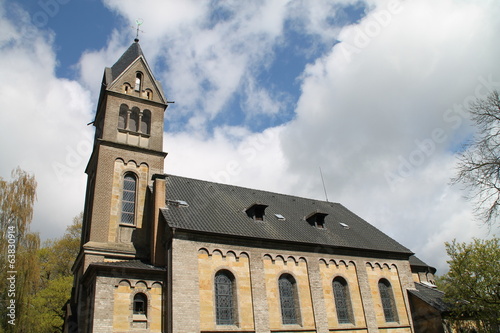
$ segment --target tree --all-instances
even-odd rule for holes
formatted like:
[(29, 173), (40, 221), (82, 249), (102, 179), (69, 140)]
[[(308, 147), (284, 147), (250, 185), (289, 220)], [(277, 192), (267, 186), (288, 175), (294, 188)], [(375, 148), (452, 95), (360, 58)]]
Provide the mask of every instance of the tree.
[(58, 278), (62, 276), (72, 276), (71, 268), (80, 250), (80, 236), (83, 218), (83, 213), (81, 213), (73, 219), (73, 224), (68, 226), (64, 235), (58, 239), (47, 240), (39, 251), (38, 255), (41, 268), (41, 282), (43, 286), (50, 280)]
[(474, 239), (472, 243), (459, 243), (455, 240), (450, 243), (445, 243), (446, 249), (449, 256), (449, 272), (439, 279), (439, 286), (445, 293), (445, 300), (451, 305), (452, 313), (456, 319), (470, 318), (476, 320), (478, 328), (486, 332), (500, 332), (500, 282), (499, 278), (500, 266), (500, 238), (494, 238), (489, 240)]
[[(36, 196), (36, 185), (35, 177), (18, 168), (12, 172), (13, 181), (0, 180), (0, 281), (4, 281), (0, 285), (0, 332), (46, 333), (61, 332), (64, 315), (63, 307), (69, 298), (73, 280), (71, 271), (72, 265), (80, 249), (80, 237), (83, 213), (74, 218), (72, 225), (68, 226), (64, 235), (58, 239), (46, 241), (41, 249), (39, 234), (30, 232), (29, 228), (33, 214), (33, 206)], [(6, 281), (9, 276), (14, 276), (11, 293), (11, 284)], [(8, 307), (12, 302), (15, 304), (11, 314)], [(12, 319), (15, 325), (8, 323)]]
[(9, 226), (14, 226), (16, 231), (18, 241), (24, 236), (31, 222), (33, 215), (33, 205), (36, 198), (36, 190), (37, 184), (34, 176), (30, 175), (17, 167), (12, 173), (13, 181), (9, 182), (5, 181), (0, 176), (0, 232), (3, 235)]
[(33, 215), (33, 207), (36, 196), (36, 189), (37, 185), (35, 177), (17, 167), (12, 173), (13, 181), (7, 181), (0, 177), (0, 281), (3, 281), (0, 285), (0, 331), (11, 332), (23, 332), (25, 319), (29, 310), (32, 293), (35, 289), (38, 281), (36, 253), (39, 247), (39, 234), (29, 232), (29, 228)]
[(71, 269), (80, 249), (80, 236), (83, 218), (82, 213), (73, 219), (73, 224), (67, 227), (64, 235), (57, 239), (47, 240), (42, 248), (38, 250), (39, 276), (39, 287), (34, 294), (31, 301), (32, 307), (28, 325), (30, 330), (26, 330), (26, 332), (46, 333), (61, 332), (65, 313), (63, 307), (67, 301), (71, 296), (73, 277)]
[(466, 145), (465, 150), (459, 155), (459, 159), (457, 176), (453, 179), (453, 183), (463, 183), (470, 191), (469, 198), (475, 200), (476, 213), (479, 219), (491, 227), (495, 222), (500, 212), (500, 100), (498, 91), (494, 91), (485, 98), (477, 100), (469, 106), (469, 110), (471, 117), (477, 128), (477, 132), (472, 141)]

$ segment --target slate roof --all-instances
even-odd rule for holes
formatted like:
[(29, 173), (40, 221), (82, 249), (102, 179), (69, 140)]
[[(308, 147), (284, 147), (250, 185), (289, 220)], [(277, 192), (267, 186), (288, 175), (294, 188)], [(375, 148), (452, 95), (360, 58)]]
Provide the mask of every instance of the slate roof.
[(423, 284), (415, 282), (416, 290), (408, 290), (409, 293), (415, 296), (436, 309), (442, 313), (449, 310), (449, 306), (443, 301), (444, 293), (434, 288), (429, 287)]
[[(173, 228), (206, 233), (266, 240), (292, 242), (350, 249), (358, 249), (398, 253), (410, 256), (412, 252), (340, 204), (240, 187), (169, 175), (166, 179), (167, 207), (161, 211), (168, 225)], [(244, 212), (255, 203), (266, 205), (264, 221), (255, 221)], [(325, 228), (321, 229), (310, 225), (304, 218), (313, 212), (319, 212), (328, 214), (325, 218)], [(175, 205), (175, 200), (181, 200), (187, 202), (188, 206)], [(274, 214), (280, 214), (284, 216), (285, 220), (278, 219)], [(346, 224), (348, 228), (343, 227), (340, 223)]]
[(134, 42), (122, 55), (118, 60), (111, 68), (111, 72), (112, 76), (111, 80), (113, 81), (135, 60), (140, 56), (143, 56), (145, 62), (146, 61), (144, 55), (140, 46), (138, 42)]
[(425, 268), (429, 270), (434, 274), (436, 271), (436, 269), (434, 267), (430, 266), (414, 255), (411, 255), (409, 259), (410, 265), (413, 267), (420, 267)]
[(165, 267), (157, 267), (143, 262), (139, 260), (130, 260), (126, 261), (106, 262), (98, 262), (90, 264), (93, 266), (102, 267), (103, 267), (130, 269), (144, 270), (165, 271)]

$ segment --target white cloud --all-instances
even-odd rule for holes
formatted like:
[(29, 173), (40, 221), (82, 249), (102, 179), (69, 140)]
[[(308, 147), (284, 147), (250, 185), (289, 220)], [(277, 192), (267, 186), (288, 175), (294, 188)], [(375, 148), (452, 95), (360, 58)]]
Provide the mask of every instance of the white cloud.
[(5, 179), (10, 179), (10, 171), (18, 166), (35, 175), (38, 185), (32, 230), (41, 232), (43, 238), (64, 232), (64, 226), (71, 223), (74, 216), (83, 210), (83, 201), (85, 190), (85, 178), (83, 172), (91, 149), (90, 132), (85, 124), (92, 120), (90, 94), (76, 82), (56, 78), (54, 73), (57, 62), (52, 46), (51, 35), (32, 26), (26, 13), (17, 7), (16, 16), (11, 20), (6, 18), (3, 6), (0, 20), (4, 37), (0, 43), (2, 58), (0, 65), (0, 73), (4, 81), (0, 93), (0, 108), (2, 112), (0, 149), (2, 156), (0, 175)]
[[(168, 92), (175, 97), (176, 104), (166, 112), (189, 115), (189, 125), (184, 132), (166, 135), (165, 149), (170, 152), (166, 165), (167, 172), (258, 188), (319, 198), (324, 196), (318, 167), (322, 167), (330, 199), (342, 203), (414, 251), (432, 265), (444, 271), (444, 242), (462, 235), (461, 230), (469, 230), (468, 236), (485, 236), (485, 231), (472, 222), (471, 206), (464, 201), (458, 188), (449, 188), (448, 183), (453, 173), (454, 158), (449, 149), (468, 133), (463, 116), (454, 111), (483, 84), (478, 77), (493, 81), (500, 77), (496, 64), (499, 53), (493, 32), (498, 30), (498, 5), (472, 2), (371, 1), (365, 6), (371, 9), (360, 22), (343, 28), (337, 37), (339, 27), (325, 25), (332, 16), (335, 21), (336, 7), (325, 4), (299, 2), (274, 4), (264, 17), (259, 14), (259, 6), (233, 3), (224, 8), (225, 20), (210, 26), (211, 8), (206, 3), (192, 12), (180, 11), (179, 18), (164, 28), (154, 12), (145, 12), (143, 16), (152, 31), (163, 31), (153, 36), (160, 43), (150, 47), (144, 34), (146, 54), (152, 53), (154, 61), (167, 60), (169, 70), (159, 75)], [(260, 112), (271, 114), (283, 106), (278, 95), (273, 95), (256, 80), (255, 72), (273, 63), (273, 46), (283, 43), (283, 23), (289, 19), (295, 20), (309, 37), (319, 36), (320, 44), (329, 45), (338, 37), (341, 43), (306, 67), (302, 77), (302, 90), (293, 121), (278, 128), (266, 130), (274, 139), (259, 145), (258, 135), (233, 127), (215, 128), (213, 137), (207, 134), (206, 126), (243, 87), (248, 101), (259, 99), (259, 103), (245, 105), (250, 115)], [(135, 5), (112, 3), (115, 9), (130, 20), (137, 15)], [(440, 130), (439, 141), (434, 140), (435, 130)], [(176, 120), (175, 116), (168, 115), (167, 119)]]
[[(330, 200), (340, 202), (414, 251), (425, 261), (443, 271), (445, 267), (444, 242), (456, 238), (466, 242), (471, 236), (485, 236), (486, 230), (472, 221), (471, 209), (459, 189), (448, 185), (455, 161), (452, 150), (470, 131), (462, 114), (456, 111), (486, 86), (494, 86), (500, 77), (497, 61), (500, 51), (495, 34), (499, 29), (499, 5), (493, 1), (366, 1), (367, 14), (360, 22), (341, 28), (334, 24), (338, 9), (328, 1), (300, 1), (223, 2), (215, 12), (211, 1), (159, 1), (147, 6), (133, 1), (108, 0), (106, 4), (129, 23), (141, 16), (144, 20), (141, 46), (167, 93), (176, 103), (167, 109), (167, 120), (181, 128), (176, 133), (165, 133), (166, 172), (250, 187), (324, 199), (319, 170), (321, 165)], [(85, 177), (82, 172), (88, 157), (86, 149), (91, 131), (85, 124), (92, 120), (92, 105), (96, 100), (104, 67), (112, 65), (132, 41), (134, 31), (112, 33), (106, 47), (85, 52), (80, 60), (81, 84), (55, 77), (56, 58), (47, 32), (33, 29), (26, 19), (15, 27), (2, 14), (0, 39), (3, 61), (0, 65), (1, 76), (11, 78), (10, 90), (0, 90), (2, 110), (11, 110), (0, 125), (4, 137), (17, 139), (0, 142), (3, 161), (0, 172), (5, 178), (17, 164), (35, 173), (40, 183), (35, 225), (63, 228), (82, 209)], [(291, 122), (254, 134), (244, 126), (219, 126), (212, 121), (221, 116), (236, 94), (243, 94), (248, 122), (262, 114), (273, 115), (288, 106), (278, 90), (272, 91), (258, 80), (258, 73), (273, 64), (276, 46), (286, 45), (284, 27), (291, 20), (297, 33), (330, 48), (337, 38), (342, 41), (306, 66), (301, 78), (301, 94)], [(54, 171), (54, 163), (66, 172), (62, 181)], [(300, 45), (287, 45), (291, 49), (307, 53)], [(357, 1), (341, 1), (338, 6), (355, 5)]]
[[(498, 5), (492, 3), (488, 6), (471, 2), (442, 1), (438, 3), (421, 1), (404, 1), (383, 25), (377, 21), (377, 15), (388, 9), (387, 4), (379, 5), (358, 24), (346, 27), (340, 34), (341, 43), (336, 45), (329, 54), (308, 67), (304, 74), (301, 97), (296, 110), (297, 118), (284, 130), (283, 149), (290, 164), (288, 173), (302, 176), (303, 183), (296, 185), (296, 192), (322, 194), (319, 174), (311, 172), (311, 166), (321, 165), (333, 200), (343, 203), (414, 251), (431, 264), (444, 269), (444, 242), (463, 235), (463, 230), (469, 230), (468, 236), (484, 236), (486, 230), (477, 228), (472, 219), (470, 205), (462, 199), (458, 188), (448, 188), (449, 179), (453, 176), (454, 159), (449, 150), (470, 130), (465, 125), (455, 128), (458, 122), (447, 121), (445, 114), (468, 98), (475, 95), (477, 88), (484, 85), (478, 77), (500, 81), (500, 72), (495, 60), (500, 54), (500, 47), (496, 46), (491, 32), (498, 30)], [(438, 129), (440, 142), (433, 140), (433, 134)], [(389, 174), (398, 176), (399, 182), (391, 182)], [(461, 118), (461, 114), (447, 113)]]

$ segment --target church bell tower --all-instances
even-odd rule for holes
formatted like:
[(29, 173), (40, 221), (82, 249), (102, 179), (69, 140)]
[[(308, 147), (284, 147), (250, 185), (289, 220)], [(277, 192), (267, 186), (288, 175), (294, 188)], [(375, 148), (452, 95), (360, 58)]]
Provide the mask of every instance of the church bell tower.
[(163, 151), (163, 136), (164, 112), (168, 105), (160, 84), (155, 78), (136, 39), (113, 66), (105, 69), (95, 119), (93, 123), (96, 129), (93, 150), (86, 171), (88, 178), (82, 235), (82, 252), (79, 257), (83, 272), (91, 262), (130, 259), (147, 259), (149, 255), (148, 223), (149, 219), (147, 207), (149, 188), (153, 174), (163, 174), (164, 159), (166, 155)]

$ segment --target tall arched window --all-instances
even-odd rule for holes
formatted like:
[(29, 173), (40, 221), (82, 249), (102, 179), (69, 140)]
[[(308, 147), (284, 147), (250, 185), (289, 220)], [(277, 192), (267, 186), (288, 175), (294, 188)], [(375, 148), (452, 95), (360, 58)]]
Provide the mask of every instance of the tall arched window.
[(279, 279), (279, 291), (281, 308), (282, 320), (282, 324), (299, 324), (300, 313), (298, 297), (297, 287), (295, 279), (289, 274), (282, 274)]
[(122, 104), (120, 107), (119, 113), (118, 126), (119, 129), (126, 129), (127, 125), (127, 117), (128, 107), (126, 104)]
[(397, 311), (393, 291), (391, 285), (389, 281), (385, 279), (381, 279), (378, 283), (379, 290), (383, 309), (386, 322), (397, 322), (398, 318)]
[(142, 73), (138, 72), (136, 73), (135, 86), (135, 91), (139, 91), (141, 90), (142, 78)]
[(215, 292), (216, 314), (216, 325), (236, 325), (236, 304), (235, 282), (234, 275), (230, 272), (226, 270), (222, 270), (217, 272), (215, 276)]
[(151, 112), (148, 110), (144, 110), (141, 119), (141, 133), (145, 134), (149, 134), (150, 132), (151, 116)]
[(128, 129), (131, 131), (136, 132), (138, 132), (139, 126), (139, 115), (140, 111), (139, 108), (135, 107), (133, 107), (130, 116)]
[(336, 277), (333, 281), (333, 287), (334, 297), (337, 314), (338, 322), (341, 323), (354, 323), (353, 319), (352, 308), (348, 286), (346, 280), (341, 277)]
[(136, 191), (136, 178), (132, 173), (128, 173), (124, 175), (123, 187), (122, 202), (121, 223), (131, 224), (135, 224), (135, 213)]
[(147, 304), (148, 304), (147, 300), (147, 296), (143, 293), (138, 293), (134, 295), (133, 306), (133, 314), (140, 315), (147, 315)]

